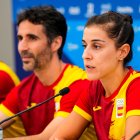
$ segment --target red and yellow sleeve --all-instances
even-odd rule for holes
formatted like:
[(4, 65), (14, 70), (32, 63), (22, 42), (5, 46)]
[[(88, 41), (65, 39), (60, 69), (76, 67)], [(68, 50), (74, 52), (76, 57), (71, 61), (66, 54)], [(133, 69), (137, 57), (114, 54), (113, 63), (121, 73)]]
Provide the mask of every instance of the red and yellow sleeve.
[(0, 107), (0, 111), (2, 111), (5, 115), (10, 116), (17, 113), (18, 111), (18, 107), (17, 109), (18, 105), (18, 104), (17, 100), (18, 101), (17, 97), (18, 91), (18, 87), (14, 87), (16, 88), (13, 88), (9, 94), (7, 96), (5, 100), (1, 103)]
[[(55, 113), (55, 117), (59, 116), (63, 117), (67, 117), (67, 116), (72, 110), (77, 100), (77, 99), (81, 93), (82, 89), (82, 88), (86, 87), (86, 82), (87, 76), (84, 70), (76, 66), (71, 65), (67, 65), (67, 66), (61, 78), (61, 79), (54, 88), (56, 94), (57, 93), (58, 93), (60, 89), (65, 88), (63, 87), (68, 87), (70, 88), (70, 92), (62, 97), (58, 98), (55, 98), (55, 102), (57, 105), (58, 106), (56, 110), (57, 112)], [(83, 83), (85, 84), (82, 84)]]
[(0, 71), (2, 71), (8, 74), (11, 79), (14, 83), (15, 85), (19, 84), (20, 80), (19, 79), (12, 69), (6, 64), (1, 61), (0, 62)]
[(91, 121), (92, 120), (92, 116), (90, 114), (90, 109), (89, 100), (90, 102), (88, 91), (90, 90), (86, 89), (84, 90), (83, 91), (83, 92), (80, 96), (76, 104), (77, 105), (75, 105), (73, 110), (80, 115), (86, 119), (86, 120)]
[(87, 80), (78, 80), (76, 81), (69, 86), (70, 92), (64, 96), (62, 98), (60, 102), (60, 108), (58, 112), (57, 111), (57, 116), (60, 116), (67, 117), (68, 114), (72, 111), (74, 106), (79, 98), (79, 97), (85, 88), (86, 90), (89, 84), (89, 81)]
[(0, 61), (0, 102), (4, 101), (7, 95), (13, 87), (19, 83), (19, 80), (17, 76), (16, 75), (9, 66), (4, 63)]
[(126, 117), (138, 115), (140, 115), (140, 99), (139, 101), (140, 97), (140, 89), (138, 85), (140, 85), (140, 78), (137, 78), (131, 82), (128, 88), (127, 92), (126, 107)]

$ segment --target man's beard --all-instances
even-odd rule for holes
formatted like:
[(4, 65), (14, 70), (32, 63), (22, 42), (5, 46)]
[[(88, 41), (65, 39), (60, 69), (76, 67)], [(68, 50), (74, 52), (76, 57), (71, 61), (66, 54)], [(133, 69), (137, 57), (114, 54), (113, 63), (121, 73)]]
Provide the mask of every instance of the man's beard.
[(26, 51), (21, 52), (21, 58), (26, 57), (28, 57), (32, 60), (25, 62), (23, 62), (23, 69), (26, 71), (30, 71), (39, 70), (46, 66), (51, 60), (52, 58), (52, 51), (51, 53), (50, 49), (46, 49), (46, 48), (39, 53), (38, 54), (36, 57), (33, 53)]

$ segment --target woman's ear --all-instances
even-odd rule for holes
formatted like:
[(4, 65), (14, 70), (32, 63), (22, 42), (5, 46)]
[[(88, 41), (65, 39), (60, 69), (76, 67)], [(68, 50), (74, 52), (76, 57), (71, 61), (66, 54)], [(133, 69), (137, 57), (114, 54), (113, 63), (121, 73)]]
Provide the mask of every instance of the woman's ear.
[(119, 54), (118, 59), (120, 60), (124, 60), (124, 59), (128, 54), (130, 50), (130, 45), (128, 44), (123, 44), (119, 49)]
[(56, 51), (61, 47), (62, 43), (62, 38), (63, 40), (62, 36), (56, 36), (58, 37), (54, 38), (51, 46), (51, 49), (54, 53)]

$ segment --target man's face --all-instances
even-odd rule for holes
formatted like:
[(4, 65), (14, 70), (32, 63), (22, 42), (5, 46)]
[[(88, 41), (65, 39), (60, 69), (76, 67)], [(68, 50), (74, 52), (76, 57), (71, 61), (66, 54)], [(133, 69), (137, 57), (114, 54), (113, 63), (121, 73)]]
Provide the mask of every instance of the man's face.
[(27, 71), (31, 71), (43, 69), (45, 67), (46, 67), (51, 60), (52, 57), (51, 46), (48, 46), (48, 41), (43, 29), (43, 26), (41, 25), (36, 25), (32, 23), (27, 20), (25, 20), (19, 24), (17, 36), (18, 36), (18, 50), (22, 60), (23, 64), (23, 69)]

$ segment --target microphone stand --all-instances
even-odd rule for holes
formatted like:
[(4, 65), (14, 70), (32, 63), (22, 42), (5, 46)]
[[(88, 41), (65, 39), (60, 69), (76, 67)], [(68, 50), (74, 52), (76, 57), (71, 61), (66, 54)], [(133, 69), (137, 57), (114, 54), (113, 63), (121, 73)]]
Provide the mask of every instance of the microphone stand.
[(7, 118), (0, 122), (0, 125), (7, 121), (20, 115), (33, 109), (38, 107), (43, 104), (56, 97), (60, 95), (61, 94), (56, 94), (56, 95), (51, 97), (44, 101), (40, 103), (39, 103), (36, 105), (24, 110), (19, 112), (16, 114), (12, 116)]
[[(68, 87), (64, 87), (66, 88), (61, 89), (58, 94), (55, 95), (42, 102), (37, 104), (37, 105), (31, 107), (21, 111), (14, 115), (5, 119), (0, 122), (0, 125), (9, 120), (22, 114), (33, 109), (38, 107), (47, 102), (48, 102), (54, 98), (61, 95), (62, 96), (68, 93), (70, 90)], [(4, 139), (3, 138), (3, 131), (1, 127), (0, 128), (0, 140)]]

